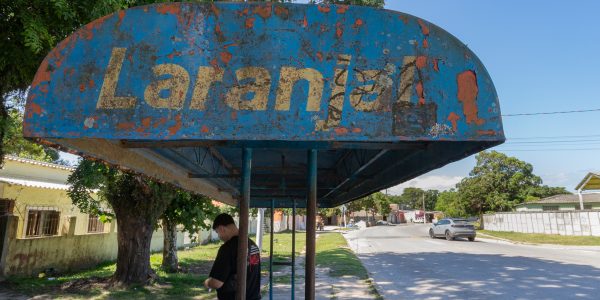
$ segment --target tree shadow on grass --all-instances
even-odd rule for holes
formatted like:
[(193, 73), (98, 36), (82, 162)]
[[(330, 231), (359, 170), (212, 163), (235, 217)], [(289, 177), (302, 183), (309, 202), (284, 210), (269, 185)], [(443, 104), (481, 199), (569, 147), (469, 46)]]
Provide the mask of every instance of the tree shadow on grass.
[(360, 254), (359, 256), (377, 283), (379, 291), (387, 299), (574, 299), (598, 299), (600, 292), (600, 269), (589, 266), (563, 263), (549, 260), (518, 256), (511, 256), (492, 254), (431, 253), (388, 253)]

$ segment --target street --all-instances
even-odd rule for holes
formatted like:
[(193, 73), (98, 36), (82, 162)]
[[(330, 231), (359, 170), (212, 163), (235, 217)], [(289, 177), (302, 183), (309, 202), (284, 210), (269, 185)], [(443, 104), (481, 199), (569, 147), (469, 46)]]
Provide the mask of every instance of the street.
[(475, 242), (470, 242), (465, 239), (450, 241), (429, 238), (427, 234), (429, 225), (418, 224), (416, 225), (380, 226), (351, 232), (345, 235), (351, 248), (355, 251), (374, 280), (381, 295), (386, 299), (600, 299), (600, 249), (594, 247), (582, 249), (584, 247), (520, 245), (477, 238)]

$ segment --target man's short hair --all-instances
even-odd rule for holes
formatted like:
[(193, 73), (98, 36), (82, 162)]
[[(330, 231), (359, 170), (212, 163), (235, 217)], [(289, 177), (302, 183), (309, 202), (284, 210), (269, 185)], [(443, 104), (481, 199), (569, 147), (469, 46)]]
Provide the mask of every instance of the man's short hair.
[(231, 224), (235, 224), (234, 220), (232, 216), (226, 213), (221, 213), (223, 214), (218, 215), (215, 219), (212, 226), (213, 230), (217, 230), (215, 229), (219, 226), (226, 226)]

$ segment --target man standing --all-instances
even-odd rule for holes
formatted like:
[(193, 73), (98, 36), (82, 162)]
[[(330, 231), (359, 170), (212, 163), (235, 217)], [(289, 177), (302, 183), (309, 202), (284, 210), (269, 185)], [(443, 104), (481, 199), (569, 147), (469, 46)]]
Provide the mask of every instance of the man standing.
[[(217, 233), (219, 237), (224, 243), (219, 249), (218, 253), (208, 278), (204, 283), (205, 287), (217, 289), (217, 295), (219, 300), (228, 299), (235, 299), (237, 284), (237, 260), (238, 238), (239, 231), (232, 217), (228, 214), (223, 213), (217, 216), (214, 221), (212, 227)], [(249, 238), (248, 247), (247, 275), (246, 282), (246, 299), (252, 300), (261, 299), (260, 290), (260, 252), (258, 246)]]

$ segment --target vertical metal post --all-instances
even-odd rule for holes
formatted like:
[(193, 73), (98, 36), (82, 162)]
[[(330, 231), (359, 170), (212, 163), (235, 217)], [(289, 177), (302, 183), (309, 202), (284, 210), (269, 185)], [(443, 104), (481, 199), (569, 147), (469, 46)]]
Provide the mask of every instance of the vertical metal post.
[(240, 190), (241, 196), (239, 202), (239, 231), (238, 242), (237, 265), (237, 287), (236, 300), (246, 300), (246, 294), (247, 259), (248, 251), (248, 227), (250, 192), (251, 174), (252, 152), (252, 148), (243, 148), (242, 165), (242, 178)]
[(297, 200), (293, 199), (292, 216), (292, 256), (291, 265), (292, 263), (291, 270), (291, 299), (294, 300), (295, 298), (295, 255), (296, 233), (296, 201)]
[(317, 177), (317, 150), (312, 149), (308, 151), (308, 164), (307, 168), (308, 190), (307, 200), (306, 243), (306, 253), (305, 276), (305, 300), (315, 300), (315, 264), (316, 242), (316, 227)]
[(273, 254), (274, 232), (274, 206), (275, 200), (271, 198), (271, 210), (270, 231), (270, 235), (269, 266), (269, 300), (273, 300)]

